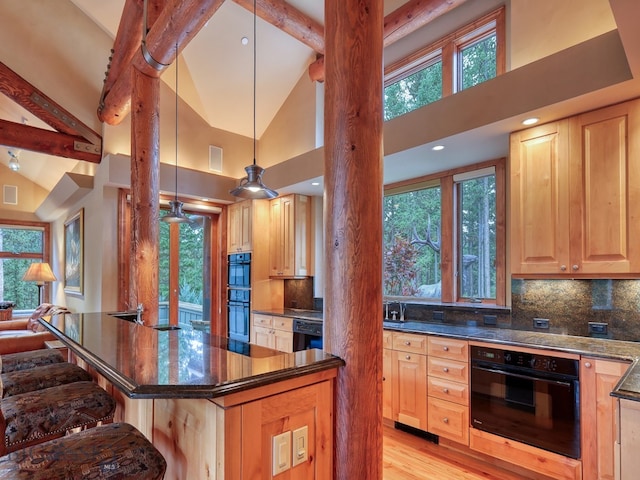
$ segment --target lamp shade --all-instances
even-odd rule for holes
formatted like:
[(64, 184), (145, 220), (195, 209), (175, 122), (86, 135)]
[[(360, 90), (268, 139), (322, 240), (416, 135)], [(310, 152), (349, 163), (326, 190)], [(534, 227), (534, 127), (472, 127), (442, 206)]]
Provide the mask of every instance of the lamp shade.
[(46, 282), (56, 281), (57, 279), (53, 273), (49, 264), (40, 262), (35, 262), (30, 264), (29, 268), (27, 270), (22, 279), (25, 281), (32, 281), (38, 284), (43, 284)]

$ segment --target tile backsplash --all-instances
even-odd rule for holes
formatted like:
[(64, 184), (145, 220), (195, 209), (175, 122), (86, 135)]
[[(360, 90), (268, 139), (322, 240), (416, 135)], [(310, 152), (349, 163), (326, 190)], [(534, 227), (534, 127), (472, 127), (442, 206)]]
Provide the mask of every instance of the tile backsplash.
[[(549, 333), (556, 333), (631, 341), (640, 341), (640, 280), (614, 280), (610, 279), (594, 280), (534, 280), (512, 279), (512, 288), (511, 328), (523, 330), (536, 330), (533, 326), (535, 318), (549, 320)], [(593, 333), (589, 331), (589, 322), (595, 322), (595, 329), (599, 330), (606, 329), (606, 333), (597, 332)]]

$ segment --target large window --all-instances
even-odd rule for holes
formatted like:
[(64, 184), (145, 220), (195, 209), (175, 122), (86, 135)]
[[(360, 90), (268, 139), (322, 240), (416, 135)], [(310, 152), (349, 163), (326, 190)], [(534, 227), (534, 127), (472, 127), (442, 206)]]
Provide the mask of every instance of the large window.
[(390, 186), (386, 189), (383, 206), (384, 296), (389, 297), (407, 297), (429, 301), (454, 302), (481, 302), (505, 305), (504, 271), (505, 267), (505, 243), (504, 232), (505, 198), (504, 159), (430, 176), (417, 182)]
[[(15, 310), (33, 310), (39, 305), (38, 289), (33, 282), (26, 282), (21, 279), (32, 262), (49, 262), (47, 253), (49, 229), (47, 224), (27, 224), (14, 223), (10, 224), (0, 224), (0, 301), (10, 301), (15, 303)], [(48, 291), (45, 287), (45, 301), (48, 297)]]
[(501, 8), (404, 58), (385, 69), (384, 111), (385, 121), (407, 113), (444, 97), (486, 81), (505, 71), (504, 8)]

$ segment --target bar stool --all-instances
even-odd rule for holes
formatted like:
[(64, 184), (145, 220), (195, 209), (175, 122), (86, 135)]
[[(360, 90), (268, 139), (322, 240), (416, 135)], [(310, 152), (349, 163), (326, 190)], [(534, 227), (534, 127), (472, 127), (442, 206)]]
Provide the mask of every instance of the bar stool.
[(5, 373), (20, 370), (30, 369), (35, 367), (57, 363), (61, 363), (65, 361), (64, 357), (57, 349), (43, 349), (27, 351), (9, 354), (0, 355), (0, 373)]
[(66, 432), (77, 428), (95, 426), (99, 422), (111, 422), (116, 408), (115, 400), (101, 387), (91, 381), (80, 381), (16, 395), (0, 400), (0, 432), (4, 432), (4, 441), (0, 442), (0, 455), (37, 444), (55, 438), (64, 436)]
[(134, 427), (125, 423), (113, 423), (74, 433), (62, 438), (48, 441), (36, 446), (16, 451), (0, 458), (0, 480), (72, 480), (97, 479), (122, 480), (126, 479), (145, 480), (163, 480), (166, 469), (166, 461), (154, 446)]
[(77, 365), (65, 362), (39, 366), (25, 370), (17, 370), (0, 374), (0, 398), (4, 398), (46, 388), (82, 381), (92, 381), (92, 376), (86, 371)]

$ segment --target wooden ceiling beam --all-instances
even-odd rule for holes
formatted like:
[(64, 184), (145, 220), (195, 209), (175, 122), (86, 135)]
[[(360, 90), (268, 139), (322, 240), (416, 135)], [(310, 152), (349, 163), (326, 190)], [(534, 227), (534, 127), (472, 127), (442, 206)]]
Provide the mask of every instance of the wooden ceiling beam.
[[(259, 17), (278, 28), (312, 49), (317, 53), (323, 54), (325, 49), (324, 32), (324, 26), (297, 9), (283, 0), (256, 0), (256, 13)], [(239, 5), (253, 13), (253, 0), (233, 0)]]
[[(146, 39), (147, 50), (153, 59), (160, 64), (167, 66), (173, 62), (179, 53), (195, 36), (222, 4), (225, 0), (171, 0), (163, 10), (148, 32)], [(143, 55), (141, 49), (136, 48), (133, 57), (129, 63), (118, 57), (127, 55), (128, 48), (122, 51), (115, 50), (112, 57), (113, 85), (106, 94), (98, 108), (98, 119), (111, 125), (117, 125), (125, 118), (130, 109), (132, 86), (133, 81), (131, 68), (135, 68), (145, 74), (152, 77), (160, 77), (165, 68), (156, 69), (148, 64)], [(126, 38), (126, 35), (138, 35), (132, 31), (126, 32), (123, 27), (123, 38), (119, 40), (124, 45), (135, 44), (135, 39)], [(122, 65), (119, 71), (115, 70), (115, 61)], [(131, 29), (141, 31), (142, 22), (138, 30), (132, 25)], [(122, 31), (119, 26), (118, 32)]]
[[(385, 17), (383, 31), (384, 47), (386, 47), (415, 31), (444, 14), (464, 3), (467, 0), (411, 0)], [(310, 65), (308, 70), (309, 76), (312, 81), (324, 82), (324, 61), (321, 56), (318, 60)]]
[(9, 147), (38, 152), (44, 154), (97, 163), (101, 161), (101, 149), (95, 145), (86, 142), (84, 138), (21, 124), (0, 119), (0, 144)]
[(56, 130), (67, 135), (81, 137), (86, 141), (101, 148), (102, 140), (101, 136), (47, 96), (0, 61), (0, 92)]

